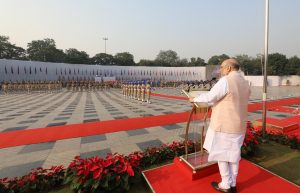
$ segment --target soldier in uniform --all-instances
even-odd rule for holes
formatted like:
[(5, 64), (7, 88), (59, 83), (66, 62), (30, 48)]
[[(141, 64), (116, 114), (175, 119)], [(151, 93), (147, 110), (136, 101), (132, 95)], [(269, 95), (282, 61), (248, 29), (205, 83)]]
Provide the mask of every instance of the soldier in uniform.
[(7, 94), (11, 92), (12, 90), (12, 83), (9, 81), (7, 84)]
[(124, 96), (126, 99), (127, 95), (127, 83), (125, 81), (123, 85), (124, 87)]
[(141, 98), (142, 102), (145, 102), (145, 94), (146, 88), (144, 82), (142, 82), (141, 89), (141, 96), (142, 100)]
[(121, 83), (121, 88), (123, 97), (125, 97), (125, 83)]
[(47, 85), (48, 89), (48, 93), (52, 93), (52, 88), (51, 81), (49, 81)]
[(207, 79), (204, 83), (204, 89), (206, 90), (210, 90), (210, 83)]
[(132, 81), (131, 86), (131, 90), (130, 88), (131, 92), (131, 96), (130, 94), (132, 100), (134, 97), (134, 83)]
[(134, 85), (133, 89), (134, 88), (133, 90), (134, 94), (133, 98), (136, 99), (137, 99), (137, 83), (135, 81)]
[(92, 81), (88, 81), (87, 84), (87, 86), (88, 90), (87, 88), (88, 92), (90, 92), (92, 91)]
[(127, 97), (130, 98), (131, 98), (131, 82), (128, 82), (127, 91)]
[(5, 82), (3, 82), (2, 85), (2, 90), (5, 95), (8, 94), (8, 84)]
[(152, 102), (150, 102), (151, 90), (151, 86), (149, 80), (146, 85), (146, 89), (147, 99), (147, 103), (151, 104), (150, 103)]
[(137, 83), (137, 100), (140, 101), (141, 99), (141, 86), (139, 80)]

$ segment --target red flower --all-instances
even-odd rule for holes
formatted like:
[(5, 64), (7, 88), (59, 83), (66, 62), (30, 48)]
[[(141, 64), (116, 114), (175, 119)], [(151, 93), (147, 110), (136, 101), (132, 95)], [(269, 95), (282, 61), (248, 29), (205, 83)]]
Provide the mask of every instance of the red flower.
[(35, 181), (36, 180), (36, 176), (35, 175), (31, 175), (30, 178), (31, 181)]
[(99, 169), (93, 172), (93, 179), (95, 179), (96, 180), (101, 178), (101, 174), (103, 170), (102, 169), (102, 168)]
[(134, 176), (134, 172), (131, 166), (132, 165), (127, 165), (127, 172), (129, 176)]

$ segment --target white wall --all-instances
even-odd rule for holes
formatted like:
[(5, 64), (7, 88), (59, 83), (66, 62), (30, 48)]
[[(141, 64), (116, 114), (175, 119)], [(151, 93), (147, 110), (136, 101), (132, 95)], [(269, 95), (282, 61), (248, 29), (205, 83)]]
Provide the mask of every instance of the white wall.
[[(296, 76), (297, 75), (293, 76), (267, 76), (268, 86), (279, 86), (286, 85), (288, 79), (291, 85), (295, 86), (300, 85), (300, 76)], [(245, 76), (245, 79), (248, 80), (252, 87), (253, 86), (263, 86), (263, 76)]]
[(206, 80), (206, 67), (159, 67), (137, 66), (113, 66), (91, 65), (77, 64), (55, 63), (46, 62), (26, 61), (12, 60), (0, 59), (0, 82), (5, 81), (42, 80), (57, 80), (61, 79), (68, 80), (85, 78), (86, 79), (94, 79), (96, 75), (103, 77), (108, 77), (115, 76), (119, 80), (139, 80), (143, 79), (177, 81), (186, 80)]

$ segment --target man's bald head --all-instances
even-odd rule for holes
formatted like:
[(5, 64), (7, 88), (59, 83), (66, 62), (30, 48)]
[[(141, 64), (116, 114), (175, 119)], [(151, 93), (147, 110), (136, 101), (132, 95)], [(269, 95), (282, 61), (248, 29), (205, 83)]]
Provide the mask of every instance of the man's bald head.
[(232, 70), (237, 71), (240, 69), (240, 65), (238, 61), (236, 59), (232, 58), (228, 59), (227, 59), (222, 62), (222, 65), (227, 67), (231, 67)]
[(228, 75), (230, 72), (235, 71), (239, 71), (240, 67), (240, 66), (237, 60), (232, 58), (231, 59), (227, 59), (223, 61), (220, 67), (221, 76), (222, 75)]

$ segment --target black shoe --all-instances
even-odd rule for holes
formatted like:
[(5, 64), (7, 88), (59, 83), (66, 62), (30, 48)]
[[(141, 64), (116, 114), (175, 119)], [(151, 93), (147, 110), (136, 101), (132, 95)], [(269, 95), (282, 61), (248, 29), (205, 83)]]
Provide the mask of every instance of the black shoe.
[(237, 189), (236, 186), (229, 188), (231, 189), (231, 193), (237, 193)]
[(218, 192), (228, 193), (232, 193), (231, 188), (226, 189), (220, 188), (217, 182), (212, 182), (211, 184), (215, 190), (220, 191)]

